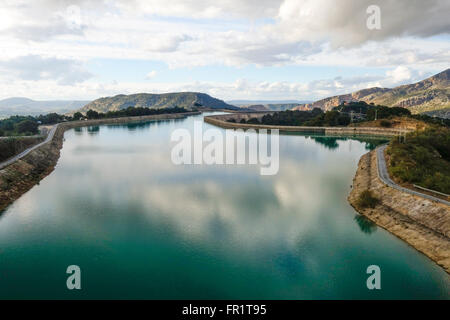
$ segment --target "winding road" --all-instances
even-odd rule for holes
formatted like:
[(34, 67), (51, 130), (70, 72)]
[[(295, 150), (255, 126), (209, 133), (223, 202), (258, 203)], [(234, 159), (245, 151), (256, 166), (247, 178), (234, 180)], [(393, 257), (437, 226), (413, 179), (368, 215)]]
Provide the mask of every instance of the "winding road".
[(391, 187), (400, 191), (405, 192), (417, 196), (428, 199), (429, 200), (434, 201), (450, 206), (450, 202), (427, 194), (422, 193), (400, 186), (393, 181), (390, 177), (387, 168), (384, 152), (387, 146), (388, 145), (384, 145), (376, 148), (377, 159), (378, 175), (381, 181), (387, 185)]
[(24, 157), (32, 151), (49, 142), (52, 140), (58, 126), (58, 124), (55, 124), (49, 132), (45, 140), (42, 142), (31, 147), (27, 149), (15, 156), (5, 161), (0, 163), (0, 170), (20, 159)]

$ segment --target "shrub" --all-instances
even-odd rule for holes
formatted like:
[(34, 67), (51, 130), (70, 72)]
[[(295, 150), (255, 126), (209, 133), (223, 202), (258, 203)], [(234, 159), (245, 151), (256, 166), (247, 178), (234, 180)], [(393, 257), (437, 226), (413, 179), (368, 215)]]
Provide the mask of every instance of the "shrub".
[(389, 168), (389, 173), (400, 182), (420, 185), (420, 186), (445, 193), (450, 193), (450, 128), (442, 127), (432, 127), (422, 131), (418, 131), (408, 134), (405, 141), (401, 142), (394, 139), (390, 144), (388, 151), (390, 157)]
[(31, 135), (39, 133), (38, 132), (38, 125), (36, 121), (30, 120), (25, 120), (20, 122), (16, 125), (16, 129), (18, 133), (23, 134), (31, 134)]
[(371, 191), (368, 190), (364, 190), (359, 196), (357, 202), (358, 207), (363, 208), (373, 208), (379, 203), (379, 199), (375, 197)]
[(386, 120), (381, 120), (380, 124), (382, 127), (386, 127), (387, 128), (392, 126), (390, 125), (392, 125), (390, 121)]

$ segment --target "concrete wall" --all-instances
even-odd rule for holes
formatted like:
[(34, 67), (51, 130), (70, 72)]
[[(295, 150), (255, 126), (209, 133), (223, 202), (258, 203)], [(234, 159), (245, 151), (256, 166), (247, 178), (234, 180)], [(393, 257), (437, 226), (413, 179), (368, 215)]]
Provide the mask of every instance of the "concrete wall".
[[(370, 135), (388, 137), (403, 135), (414, 130), (404, 129), (368, 127), (319, 127), (297, 126), (262, 125), (256, 124), (242, 124), (237, 121), (243, 118), (247, 119), (255, 117), (261, 117), (268, 113), (250, 113), (246, 114), (236, 114), (226, 115), (208, 116), (204, 118), (205, 122), (224, 128), (258, 129), (277, 129), (286, 132), (313, 132), (331, 135)], [(229, 119), (236, 119), (236, 123), (226, 121)]]

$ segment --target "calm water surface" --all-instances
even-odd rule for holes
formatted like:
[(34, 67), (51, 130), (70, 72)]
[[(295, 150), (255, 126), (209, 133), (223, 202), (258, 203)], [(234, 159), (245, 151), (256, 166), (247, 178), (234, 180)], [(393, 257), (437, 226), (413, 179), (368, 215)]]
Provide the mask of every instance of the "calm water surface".
[[(66, 132), (64, 145), (55, 171), (3, 212), (0, 217), (0, 298), (57, 298), (244, 299), (307, 299), (450, 298), (450, 277), (426, 257), (382, 229), (375, 226), (359, 216), (346, 201), (359, 158), (378, 142), (295, 135), (280, 136), (280, 170), (276, 176), (260, 176), (258, 166), (176, 166), (171, 163), (170, 133), (181, 126), (192, 130), (194, 120), (201, 120), (202, 116), (182, 120), (151, 122), (142, 124), (90, 127)], [(80, 266), (82, 273), (82, 291), (66, 290), (66, 267), (74, 264)], [(373, 264), (381, 266), (381, 291), (369, 291), (366, 287), (366, 267)]]

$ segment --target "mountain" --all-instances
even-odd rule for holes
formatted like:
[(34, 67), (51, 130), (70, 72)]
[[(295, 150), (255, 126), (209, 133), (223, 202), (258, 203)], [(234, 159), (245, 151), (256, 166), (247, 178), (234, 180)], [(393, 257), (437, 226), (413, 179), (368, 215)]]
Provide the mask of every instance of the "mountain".
[(450, 108), (444, 108), (446, 109), (441, 109), (433, 111), (424, 112), (424, 114), (434, 117), (442, 118), (446, 119), (450, 119)]
[(99, 112), (105, 113), (109, 111), (115, 111), (132, 107), (165, 108), (175, 107), (176, 106), (185, 108), (190, 110), (195, 107), (202, 107), (214, 109), (230, 109), (234, 110), (238, 108), (203, 93), (189, 92), (180, 92), (176, 93), (154, 94), (143, 93), (128, 95), (119, 95), (112, 97), (104, 97), (91, 102), (79, 110), (81, 112), (86, 112), (90, 109)]
[(288, 110), (302, 106), (300, 105), (302, 104), (294, 103), (287, 103), (283, 104), (262, 104), (242, 105), (238, 106), (242, 109), (247, 109), (251, 111), (283, 111)]
[(312, 101), (290, 100), (232, 100), (226, 102), (228, 103), (237, 106), (242, 109), (248, 111), (283, 111), (295, 108), (300, 106), (304, 104), (310, 103)]
[(37, 101), (26, 98), (19, 97), (15, 97), (2, 100), (0, 100), (0, 117), (7, 117), (13, 115), (34, 115), (45, 114), (53, 112), (60, 113), (66, 113), (80, 108), (89, 103), (89, 101), (62, 100), (58, 101)]
[(242, 106), (259, 105), (284, 105), (295, 104), (293, 105), (300, 104), (306, 104), (311, 102), (313, 101), (293, 100), (231, 100), (226, 102), (232, 105), (242, 107)]
[(393, 107), (397, 106), (407, 108), (413, 113), (420, 113), (444, 109), (450, 107), (450, 68), (444, 71), (431, 77), (413, 84), (399, 86), (391, 89), (387, 88), (380, 88), (376, 87), (362, 90), (353, 93), (330, 97), (308, 104), (304, 104), (294, 108), (294, 110), (318, 108), (329, 110), (333, 107), (345, 102), (360, 101)]

